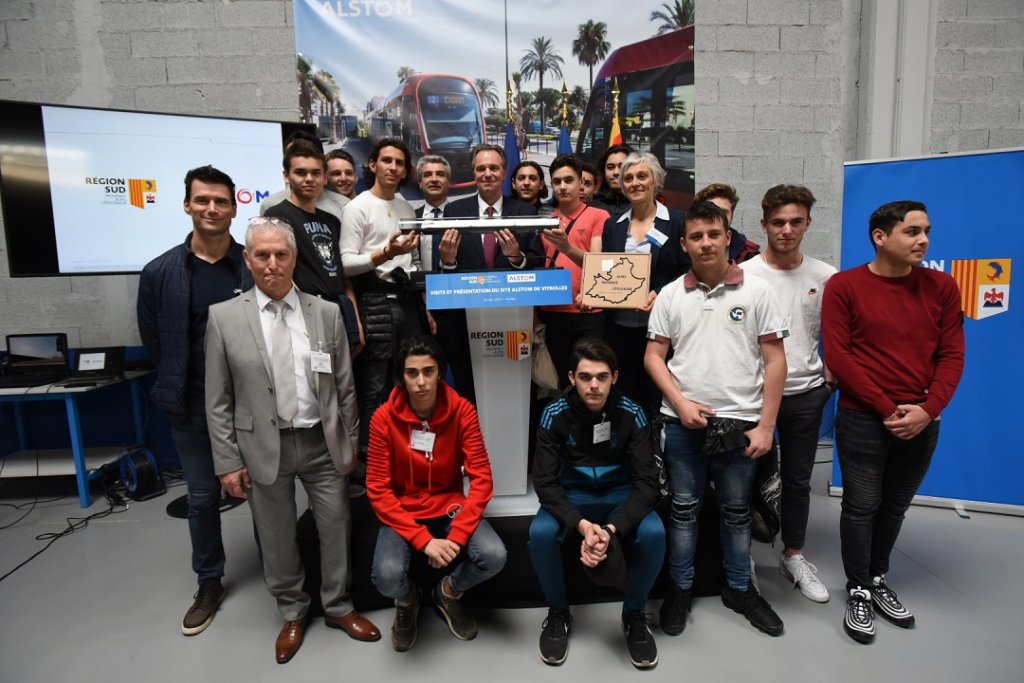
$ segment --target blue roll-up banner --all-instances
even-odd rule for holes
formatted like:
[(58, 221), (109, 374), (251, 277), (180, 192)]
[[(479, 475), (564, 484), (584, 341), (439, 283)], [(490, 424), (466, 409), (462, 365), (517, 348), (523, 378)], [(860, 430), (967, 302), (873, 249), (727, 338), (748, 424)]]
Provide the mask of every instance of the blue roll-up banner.
[[(925, 202), (932, 226), (931, 243), (924, 266), (951, 274), (961, 287), (966, 341), (965, 373), (953, 400), (942, 415), (938, 447), (916, 502), (1024, 515), (1024, 449), (1017, 428), (1022, 416), (1021, 390), (1024, 385), (1024, 303), (1013, 292), (1024, 272), (1024, 148), (989, 152), (846, 164), (845, 173), (841, 267), (845, 270), (872, 260), (874, 255), (867, 228), (870, 215), (880, 205), (905, 198)], [(833, 488), (843, 486), (837, 458), (833, 462)]]

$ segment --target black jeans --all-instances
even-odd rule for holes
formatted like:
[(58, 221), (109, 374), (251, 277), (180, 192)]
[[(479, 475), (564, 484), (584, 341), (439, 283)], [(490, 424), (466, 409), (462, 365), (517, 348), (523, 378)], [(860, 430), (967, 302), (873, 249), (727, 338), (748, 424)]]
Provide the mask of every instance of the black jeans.
[(802, 393), (783, 397), (781, 402), (777, 419), (778, 437), (781, 455), (780, 472), (782, 486), (781, 497), (781, 537), (785, 548), (800, 549), (804, 547), (810, 500), (810, 482), (816, 454), (823, 408), (831, 393), (825, 384)]
[(841, 548), (848, 589), (869, 586), (873, 577), (884, 575), (888, 571), (890, 555), (902, 525), (906, 511), (926, 474), (938, 439), (939, 421), (933, 421), (913, 439), (903, 440), (891, 434), (878, 416), (854, 412), (840, 408), (836, 421), (836, 435), (843, 488), (842, 509), (840, 521)]
[[(387, 400), (395, 384), (394, 367), (395, 354), (385, 359), (370, 358), (374, 355), (368, 346), (353, 362), (353, 372), (359, 415), (359, 451), (361, 459), (365, 460), (365, 455), (368, 450), (370, 421), (377, 408)], [(418, 313), (414, 303), (410, 302), (404, 305), (397, 300), (390, 300), (394, 352), (396, 353), (403, 339), (422, 334)]]

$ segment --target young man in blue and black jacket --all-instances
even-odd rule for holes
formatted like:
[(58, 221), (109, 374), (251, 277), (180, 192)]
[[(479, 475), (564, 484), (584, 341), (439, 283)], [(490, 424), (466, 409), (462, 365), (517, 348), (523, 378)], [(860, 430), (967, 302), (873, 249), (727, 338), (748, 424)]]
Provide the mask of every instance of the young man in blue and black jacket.
[(566, 660), (571, 618), (564, 580), (561, 545), (574, 529), (582, 538), (579, 561), (594, 574), (622, 574), (615, 583), (625, 589), (622, 623), (632, 664), (641, 669), (657, 665), (657, 650), (644, 613), (649, 592), (663, 563), (666, 531), (654, 509), (659, 493), (659, 470), (653, 455), (648, 421), (640, 406), (613, 388), (618, 377), (616, 353), (603, 341), (585, 337), (573, 346), (570, 358), (569, 388), (543, 411), (537, 434), (533, 481), (541, 506), (530, 528), (529, 553), (550, 610), (540, 638), (541, 660), (557, 666)]

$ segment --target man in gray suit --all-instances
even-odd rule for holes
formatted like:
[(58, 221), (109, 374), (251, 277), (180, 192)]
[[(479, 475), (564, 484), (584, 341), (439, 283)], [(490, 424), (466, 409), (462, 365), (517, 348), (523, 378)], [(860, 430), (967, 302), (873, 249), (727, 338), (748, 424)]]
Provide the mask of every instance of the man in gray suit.
[(244, 259), (252, 273), (256, 288), (210, 309), (206, 340), (206, 406), (215, 470), (224, 488), (233, 496), (248, 497), (262, 546), (265, 582), (285, 621), (275, 645), (276, 662), (287, 663), (301, 646), (311, 597), (302, 590), (304, 576), (296, 536), (295, 478), (300, 479), (307, 493), (320, 539), (322, 583), (321, 593), (326, 625), (346, 631), (353, 639), (368, 641), (380, 639), (379, 629), (355, 612), (348, 592), (350, 514), (346, 476), (353, 468), (358, 431), (358, 418), (348, 346), (338, 306), (295, 290), (292, 280), (298, 251), (291, 226), (277, 218), (257, 218), (249, 222)]

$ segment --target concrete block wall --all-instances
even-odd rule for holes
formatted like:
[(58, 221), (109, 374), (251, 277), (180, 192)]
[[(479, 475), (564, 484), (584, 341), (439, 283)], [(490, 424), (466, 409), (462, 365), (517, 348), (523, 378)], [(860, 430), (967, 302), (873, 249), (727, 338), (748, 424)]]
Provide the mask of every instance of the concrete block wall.
[(933, 103), (928, 152), (938, 153), (1019, 147), (1024, 146), (1024, 0), (941, 0), (937, 10)]
[[(0, 5), (0, 99), (178, 113), (276, 120), (298, 120), (294, 32), (291, 1), (279, 0), (126, 0), (1, 0)], [(67, 331), (70, 345), (139, 344), (134, 312), (138, 276), (93, 276), (10, 279), (5, 239), (0, 231), (0, 334), (42, 330)], [(182, 214), (182, 236), (190, 227), (186, 216)]]
[(814, 223), (804, 242), (807, 253), (835, 264), (838, 253), (842, 190), (842, 163), (852, 149), (851, 136), (855, 136), (856, 74), (860, 3), (853, 0), (707, 0), (697, 3), (695, 83), (697, 92), (696, 188), (715, 182), (727, 182), (737, 187), (740, 198), (735, 223), (747, 236), (763, 245), (760, 200), (767, 188), (780, 183), (804, 184), (811, 189), (818, 201), (812, 212)]

